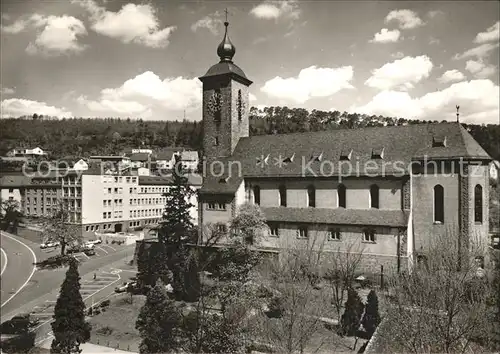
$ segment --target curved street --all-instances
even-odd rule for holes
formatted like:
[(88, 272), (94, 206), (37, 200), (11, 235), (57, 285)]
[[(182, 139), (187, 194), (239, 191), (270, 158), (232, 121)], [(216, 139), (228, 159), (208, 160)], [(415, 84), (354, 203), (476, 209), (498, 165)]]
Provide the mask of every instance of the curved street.
[[(1, 277), (1, 323), (16, 314), (32, 311), (33, 306), (37, 305), (52, 292), (58, 290), (65, 277), (66, 268), (60, 268), (53, 270), (37, 270), (28, 281), (29, 274), (34, 271), (33, 256), (28, 248), (33, 251), (38, 262), (45, 259), (59, 251), (48, 252), (40, 249), (40, 245), (18, 236), (2, 232), (2, 247), (7, 255), (7, 266)], [(105, 245), (97, 249), (100, 255), (89, 258), (84, 258), (79, 267), (80, 276), (91, 275), (96, 271), (107, 270), (112, 263), (122, 264), (133, 256), (135, 245), (121, 246), (113, 251)], [(106, 254), (103, 249), (108, 249)], [(27, 284), (20, 290), (24, 283)]]
[(1, 272), (1, 290), (0, 295), (2, 313), (5, 307), (13, 300), (15, 296), (21, 292), (31, 279), (36, 269), (35, 265), (36, 261), (36, 256), (32, 249), (21, 240), (5, 233), (1, 232), (2, 257)]

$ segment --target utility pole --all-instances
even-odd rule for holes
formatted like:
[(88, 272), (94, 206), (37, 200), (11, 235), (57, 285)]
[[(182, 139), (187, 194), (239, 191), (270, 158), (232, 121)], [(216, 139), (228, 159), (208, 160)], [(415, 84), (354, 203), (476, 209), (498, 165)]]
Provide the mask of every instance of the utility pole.
[(457, 123), (459, 123), (459, 110), (460, 106), (456, 105), (456, 109), (457, 111), (456, 115), (457, 119)]

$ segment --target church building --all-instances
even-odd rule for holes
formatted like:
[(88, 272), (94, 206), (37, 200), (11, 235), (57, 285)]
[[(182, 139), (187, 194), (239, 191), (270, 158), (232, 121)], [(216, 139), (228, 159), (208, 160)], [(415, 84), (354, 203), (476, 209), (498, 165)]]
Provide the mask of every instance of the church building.
[[(214, 225), (221, 230), (226, 230), (241, 204), (250, 202), (259, 205), (267, 220), (268, 228), (254, 246), (265, 251), (279, 253), (280, 249), (288, 247), (308, 247), (311, 243), (320, 244), (324, 252), (344, 252), (352, 245), (358, 243), (363, 247), (363, 265), (376, 271), (381, 265), (405, 269), (418, 254), (424, 252), (426, 243), (431, 237), (448, 234), (470, 240), (473, 236), (488, 241), (489, 165), (491, 158), (458, 122), (353, 129), (257, 136), (249, 137), (249, 86), (253, 83), (233, 61), (236, 50), (228, 36), (228, 22), (225, 22), (225, 36), (216, 51), (221, 60), (211, 67), (200, 79), (203, 85), (204, 175), (202, 187), (199, 192), (199, 223), (203, 231)], [(201, 239), (207, 236), (202, 230)]]

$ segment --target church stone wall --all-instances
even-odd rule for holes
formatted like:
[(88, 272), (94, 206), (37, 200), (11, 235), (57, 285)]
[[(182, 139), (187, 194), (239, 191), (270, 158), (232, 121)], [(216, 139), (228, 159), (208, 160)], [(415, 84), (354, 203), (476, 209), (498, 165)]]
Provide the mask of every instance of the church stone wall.
[[(266, 230), (266, 236), (260, 240), (259, 245), (263, 247), (278, 248), (321, 249), (325, 251), (363, 251), (363, 253), (386, 256), (393, 256), (397, 255), (398, 238), (398, 228), (384, 227), (369, 227), (375, 230), (375, 242), (364, 242), (364, 227), (360, 226), (338, 225), (307, 225), (308, 229), (308, 239), (299, 238), (298, 230), (301, 224), (285, 223), (272, 223), (279, 228), (279, 237), (274, 237), (269, 235), (269, 230)], [(340, 231), (341, 235), (340, 240), (332, 240), (328, 238), (329, 230), (333, 228)]]
[[(431, 238), (442, 237), (449, 235), (454, 235), (458, 237), (460, 231), (459, 222), (459, 212), (460, 202), (459, 188), (460, 178), (458, 173), (454, 174), (447, 170), (443, 171), (429, 171), (425, 174), (411, 175), (413, 217), (415, 244), (415, 249), (417, 252), (425, 248)], [(439, 184), (444, 187), (444, 223), (434, 223), (434, 187)]]
[[(469, 206), (468, 213), (469, 230), (471, 238), (471, 241), (481, 242), (483, 246), (490, 243), (489, 232), (489, 195), (490, 191), (489, 184), (489, 170), (488, 165), (482, 165), (480, 166), (469, 166), (469, 175), (468, 184), (469, 182), (468, 191), (468, 202)], [(478, 184), (482, 186), (483, 191), (482, 200), (482, 207), (483, 215), (482, 222), (475, 222), (475, 188)]]

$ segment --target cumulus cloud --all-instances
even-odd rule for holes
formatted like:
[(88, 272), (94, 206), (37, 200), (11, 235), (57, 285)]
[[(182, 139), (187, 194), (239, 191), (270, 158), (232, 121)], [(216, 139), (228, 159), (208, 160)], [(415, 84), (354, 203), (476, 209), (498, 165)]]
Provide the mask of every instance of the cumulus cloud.
[(102, 99), (97, 101), (93, 100), (89, 100), (86, 96), (82, 95), (75, 100), (79, 103), (85, 106), (92, 111), (99, 112), (109, 112), (123, 116), (138, 116), (146, 118), (150, 117), (152, 114), (152, 109), (142, 104), (135, 101), (116, 100)]
[(482, 32), (478, 33), (474, 40), (474, 43), (483, 43), (491, 41), (498, 41), (500, 37), (500, 21), (497, 21), (494, 25), (490, 26), (485, 32)]
[(220, 19), (221, 15), (217, 10), (216, 12), (210, 15), (208, 15), (202, 18), (193, 24), (192, 23), (191, 29), (194, 33), (195, 32), (199, 29), (204, 28), (209, 30), (212, 34), (216, 35), (219, 33), (219, 29), (222, 27), (222, 23)]
[(479, 58), (484, 58), (488, 56), (489, 56), (490, 52), (499, 47), (499, 43), (485, 43), (470, 49), (460, 54), (456, 54), (453, 59), (455, 60), (459, 60), (461, 59), (474, 57)]
[(379, 33), (375, 33), (374, 38), (369, 42), (381, 43), (385, 43), (396, 42), (399, 40), (400, 36), (400, 31), (396, 29), (394, 30), (388, 30), (387, 28), (383, 28)]
[(303, 103), (314, 97), (326, 97), (331, 96), (343, 89), (354, 88), (350, 83), (353, 77), (353, 70), (352, 66), (346, 66), (338, 68), (319, 68), (315, 66), (311, 66), (300, 71), (297, 77), (283, 78), (278, 76), (272, 79), (267, 81), (261, 89), (261, 91), (272, 97), (280, 99), (284, 101), (289, 101), (297, 103)]
[(400, 10), (393, 10), (387, 15), (385, 19), (385, 23), (390, 23), (388, 22), (394, 21), (398, 22), (399, 28), (402, 29), (411, 29), (422, 26), (425, 24), (414, 11), (406, 9)]
[(41, 32), (39, 32), (34, 42), (30, 42), (26, 50), (28, 54), (35, 54), (40, 53), (49, 56), (53, 56), (63, 54), (78, 53), (84, 50), (87, 47), (78, 42), (78, 37), (87, 34), (84, 24), (78, 19), (71, 16), (64, 15), (60, 17), (54, 16), (49, 16), (46, 20), (45, 26)]
[(496, 72), (496, 66), (485, 63), (484, 61), (480, 59), (481, 60), (468, 60), (466, 63), (466, 70), (470, 72), (472, 74), (477, 78), (486, 78), (492, 75)]
[(441, 77), (437, 80), (442, 83), (447, 83), (455, 81), (461, 81), (465, 79), (465, 75), (461, 72), (455, 69), (451, 70), (449, 70), (443, 73)]
[(107, 11), (104, 7), (98, 6), (94, 0), (70, 0), (74, 3), (79, 5), (88, 11), (90, 15), (91, 27), (94, 31), (102, 35), (117, 39), (125, 43), (134, 43), (153, 48), (165, 48), (169, 43), (169, 39), (172, 33), (177, 28), (174, 26), (166, 27), (162, 29), (154, 7), (149, 4), (141, 4), (137, 5), (132, 3), (126, 4), (117, 12)]
[(164, 110), (181, 110), (198, 106), (201, 101), (201, 83), (197, 78), (189, 79), (181, 77), (162, 79), (151, 71), (147, 71), (135, 77), (124, 82), (120, 87), (102, 89), (99, 100), (90, 100), (84, 96), (79, 97), (77, 101), (93, 111), (103, 111), (116, 113), (120, 115), (134, 115), (148, 117), (152, 115), (156, 108)]
[(2, 26), (2, 32), (10, 34), (16, 34), (30, 29), (37, 29), (38, 31), (35, 40), (29, 43), (26, 49), (28, 54), (42, 54), (48, 56), (55, 56), (63, 54), (67, 54), (78, 53), (84, 50), (86, 46), (78, 42), (79, 38), (84, 36), (88, 33), (82, 21), (72, 16), (65, 15), (59, 16), (45, 16), (37, 14), (33, 14), (28, 17), (21, 17), (12, 24), (7, 26)]
[(284, 0), (280, 1), (266, 1), (251, 9), (250, 14), (257, 18), (264, 19), (276, 19), (280, 18), (297, 19), (300, 17), (301, 11), (298, 6), (298, 2), (295, 0)]
[(385, 64), (381, 67), (372, 71), (372, 76), (366, 80), (365, 84), (370, 87), (387, 90), (392, 88), (407, 89), (412, 88), (414, 83), (418, 83), (423, 79), (428, 77), (433, 67), (433, 64), (428, 56), (422, 55), (424, 56), (412, 57), (407, 57)]
[(257, 100), (257, 98), (254, 94), (250, 93), (249, 96), (249, 101), (252, 102)]
[(26, 115), (30, 116), (36, 113), (40, 115), (41, 114), (45, 116), (70, 117), (74, 115), (69, 111), (64, 108), (60, 108), (48, 105), (47, 103), (30, 100), (20, 98), (2, 99), (1, 106), (1, 112), (2, 118), (13, 117), (18, 117)]
[(399, 59), (404, 57), (405, 56), (403, 52), (399, 51), (395, 53), (392, 53), (391, 56), (393, 58)]
[(7, 95), (14, 94), (15, 92), (15, 90), (13, 88), (3, 87), (0, 89), (0, 93), (3, 95)]
[(475, 123), (498, 123), (500, 99), (500, 88), (490, 80), (472, 80), (455, 83), (442, 90), (428, 93), (420, 97), (411, 97), (408, 92), (402, 92), (387, 90), (381, 92), (374, 96), (371, 101), (362, 106), (351, 107), (351, 111), (362, 113), (398, 117), (439, 120), (447, 119), (451, 120), (455, 118), (455, 105), (461, 105), (461, 121)]

